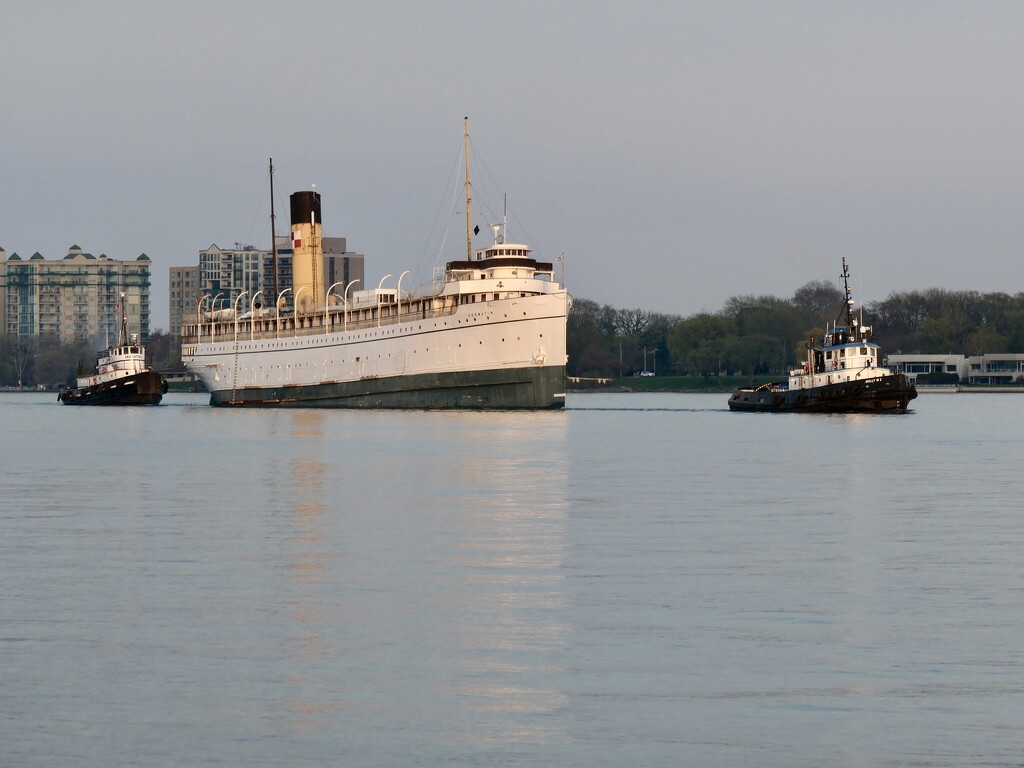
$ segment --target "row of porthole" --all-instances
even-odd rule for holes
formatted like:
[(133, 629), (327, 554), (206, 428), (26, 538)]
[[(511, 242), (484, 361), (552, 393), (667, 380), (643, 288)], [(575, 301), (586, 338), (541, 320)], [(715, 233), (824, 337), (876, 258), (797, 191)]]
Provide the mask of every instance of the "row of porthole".
[[(322, 363), (318, 362), (313, 363), (299, 364), (286, 366), (289, 368), (311, 367)], [(347, 361), (343, 359), (339, 364), (334, 361), (324, 361), (322, 364), (329, 365), (345, 364)], [(276, 366), (271, 366), (271, 369), (275, 368), (280, 369), (284, 366), (278, 365)], [(354, 362), (362, 362), (361, 358), (357, 357)], [(413, 349), (411, 353), (416, 354), (419, 350)], [(521, 341), (521, 337), (517, 337), (515, 341)], [(263, 370), (262, 365), (255, 370)], [(383, 359), (381, 355), (378, 355), (378, 360)], [(482, 345), (484, 341), (480, 340), (478, 344)], [(462, 348), (462, 344), (458, 343), (458, 348)], [(425, 348), (425, 352), (429, 352), (430, 348)], [(391, 358), (392, 354), (388, 353), (387, 357)], [(506, 342), (505, 337), (500, 340)], [(544, 334), (539, 334), (541, 339)]]
[[(294, 341), (291, 345), (285, 342), (272, 342), (265, 345), (261, 345), (257, 346), (253, 344), (247, 345), (239, 345), (240, 350), (250, 351), (254, 349), (258, 350), (271, 349), (277, 349), (291, 347), (295, 347)], [(375, 333), (364, 336), (356, 336), (353, 340), (370, 340), (378, 337)], [(389, 335), (394, 335), (395, 331), (383, 331), (382, 336)]]
[[(288, 346), (285, 344), (279, 343), (273, 344), (273, 343), (265, 347), (270, 349)], [(393, 335), (396, 333), (396, 329), (392, 329), (383, 332), (382, 335)], [(366, 335), (366, 340), (377, 338), (376, 333)], [(242, 347), (242, 349), (249, 350), (253, 349), (253, 347), (248, 346)], [(359, 341), (365, 337), (358, 336), (354, 338)], [(422, 330), (422, 325), (418, 325), (416, 330)], [(523, 311), (523, 316), (527, 315), (527, 311)], [(444, 321), (444, 327), (447, 327), (447, 321)], [(505, 314), (504, 317), (507, 319), (509, 315)], [(261, 346), (256, 349), (265, 349)], [(402, 329), (404, 332), (410, 329)], [(460, 318), (459, 323), (461, 324), (462, 320)], [(476, 317), (471, 318), (475, 321)]]
[[(266, 346), (254, 347), (259, 350), (268, 349), (274, 349), (289, 346), (285, 343), (271, 343)], [(394, 335), (397, 331), (394, 329), (382, 332), (382, 335)], [(377, 338), (376, 333), (371, 334), (367, 334), (365, 338), (367, 340)], [(247, 351), (255, 348), (251, 346), (243, 346), (239, 348)], [(357, 336), (355, 340), (361, 340), (365, 337)], [(422, 326), (418, 325), (416, 330), (422, 330)], [(447, 327), (447, 322), (445, 321), (443, 326)], [(527, 314), (524, 310), (523, 315), (526, 316)], [(508, 318), (507, 313), (503, 317)], [(459, 323), (463, 321), (460, 318)], [(409, 329), (403, 329), (404, 332)]]
[[(266, 348), (277, 348), (283, 345), (280, 344), (271, 344)], [(371, 334), (366, 337), (369, 339), (376, 338), (376, 334)], [(516, 336), (516, 341), (521, 341), (520, 337)], [(481, 339), (479, 343), (482, 345), (484, 341)], [(245, 349), (250, 349), (253, 347), (242, 347)], [(430, 347), (427, 347), (426, 351), (430, 352)], [(544, 338), (544, 334), (541, 334), (541, 338)], [(261, 345), (258, 349), (264, 349)], [(462, 348), (462, 343), (458, 345)], [(503, 343), (505, 340), (503, 337), (502, 339)], [(195, 350), (193, 350), (193, 354), (195, 354)], [(390, 357), (390, 353), (388, 353), (389, 358)], [(355, 338), (361, 338), (360, 336)], [(415, 348), (413, 351), (416, 352)]]

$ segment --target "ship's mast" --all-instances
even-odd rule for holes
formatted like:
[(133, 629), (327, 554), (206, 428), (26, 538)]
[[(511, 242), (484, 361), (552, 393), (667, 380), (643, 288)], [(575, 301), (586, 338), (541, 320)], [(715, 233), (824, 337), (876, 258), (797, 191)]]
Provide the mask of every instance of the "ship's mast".
[(465, 172), (466, 209), (467, 235), (467, 260), (472, 260), (471, 200), (471, 192), (469, 162), (469, 148), (468, 115), (464, 119)]
[(276, 221), (274, 205), (274, 187), (273, 185), (274, 173), (272, 158), (270, 158), (269, 170), (270, 178), (271, 216), (272, 242), (272, 278), (273, 296), (272, 301), (276, 303), (278, 294), (278, 271), (276, 241)]
[(846, 327), (852, 331), (853, 327), (853, 321), (852, 308), (853, 302), (849, 282), (849, 273), (847, 264), (843, 256), (842, 263), (843, 270), (841, 276), (843, 280), (844, 292), (844, 308), (837, 319), (837, 325), (844, 311), (846, 315)]
[(127, 320), (126, 316), (125, 293), (121, 291), (120, 296), (120, 304), (121, 324), (118, 342), (118, 346), (123, 346), (128, 343)]

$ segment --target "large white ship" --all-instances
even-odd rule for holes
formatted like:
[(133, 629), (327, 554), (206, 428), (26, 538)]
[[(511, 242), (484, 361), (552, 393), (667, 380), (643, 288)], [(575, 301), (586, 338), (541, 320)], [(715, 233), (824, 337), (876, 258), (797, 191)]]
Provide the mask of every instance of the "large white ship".
[[(207, 295), (200, 300), (195, 317), (183, 327), (182, 360), (211, 393), (211, 405), (382, 408), (466, 408), (533, 409), (564, 407), (566, 360), (566, 319), (571, 299), (556, 279), (553, 263), (536, 261), (527, 245), (505, 242), (505, 223), (493, 226), (493, 244), (474, 252), (467, 216), (467, 259), (446, 263), (442, 276), (429, 285), (407, 293), (401, 290), (401, 276), (396, 288), (383, 288), (384, 278), (375, 290), (354, 290), (353, 283), (324, 287), (319, 193), (305, 191), (291, 195), (291, 229), (293, 245), (293, 286), (261, 308), (257, 297), (237, 296), (234, 308), (215, 312), (203, 310)], [(467, 214), (470, 199), (467, 162)]]

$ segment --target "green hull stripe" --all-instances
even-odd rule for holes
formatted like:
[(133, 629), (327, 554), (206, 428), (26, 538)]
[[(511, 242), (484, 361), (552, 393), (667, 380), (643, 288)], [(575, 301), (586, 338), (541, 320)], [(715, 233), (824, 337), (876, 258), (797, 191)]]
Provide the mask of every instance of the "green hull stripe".
[(217, 391), (211, 394), (211, 406), (282, 407), (453, 409), (471, 408), (486, 409), (531, 409), (560, 408), (564, 406), (565, 366), (546, 366), (498, 370), (438, 373), (382, 378), (371, 378), (347, 382), (327, 382), (315, 385), (250, 388)]

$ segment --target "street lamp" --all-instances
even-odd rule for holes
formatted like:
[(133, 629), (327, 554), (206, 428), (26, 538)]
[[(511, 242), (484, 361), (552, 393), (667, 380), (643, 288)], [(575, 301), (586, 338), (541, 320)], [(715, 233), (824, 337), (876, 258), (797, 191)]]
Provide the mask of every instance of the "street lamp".
[(212, 340), (215, 321), (216, 305), (218, 299), (223, 296), (223, 292), (218, 292), (213, 298), (210, 305), (211, 309), (211, 342)]
[(337, 282), (330, 286), (326, 293), (325, 304), (325, 312), (324, 321), (325, 335), (328, 330), (328, 322), (329, 316), (328, 312), (329, 308), (329, 301), (332, 290), (336, 287), (342, 284), (343, 281)]
[(397, 309), (397, 319), (400, 323), (401, 311), (401, 285), (402, 279), (405, 275), (410, 273), (411, 270), (405, 270), (400, 276), (398, 280), (397, 295), (397, 300), (398, 304)]
[(346, 287), (344, 293), (344, 330), (347, 331), (347, 322), (349, 305), (348, 298), (349, 289), (355, 284), (361, 281), (358, 279), (353, 279)]
[(280, 324), (280, 310), (281, 304), (284, 294), (290, 292), (292, 288), (285, 288), (278, 296), (276, 304), (276, 338), (279, 338)]
[(394, 275), (388, 274), (383, 277), (380, 282), (378, 286), (377, 293), (377, 307), (378, 319), (377, 326), (380, 327), (381, 323), (381, 293), (383, 282)]
[[(197, 303), (197, 319), (198, 327), (197, 342), (201, 341), (202, 321), (202, 306), (209, 297), (210, 299), (210, 294), (204, 294)], [(212, 336), (212, 329), (211, 334)]]
[(293, 295), (293, 304), (294, 308), (293, 317), (293, 335), (297, 338), (298, 320), (298, 311), (299, 307), (298, 298), (302, 291), (307, 289), (309, 286), (301, 286)]
[(233, 303), (234, 317), (234, 340), (237, 345), (238, 338), (238, 306), (241, 299), (250, 292), (244, 291), (238, 295)]
[(256, 299), (263, 293), (262, 289), (252, 296), (250, 310), (250, 341), (254, 341), (254, 334)]

